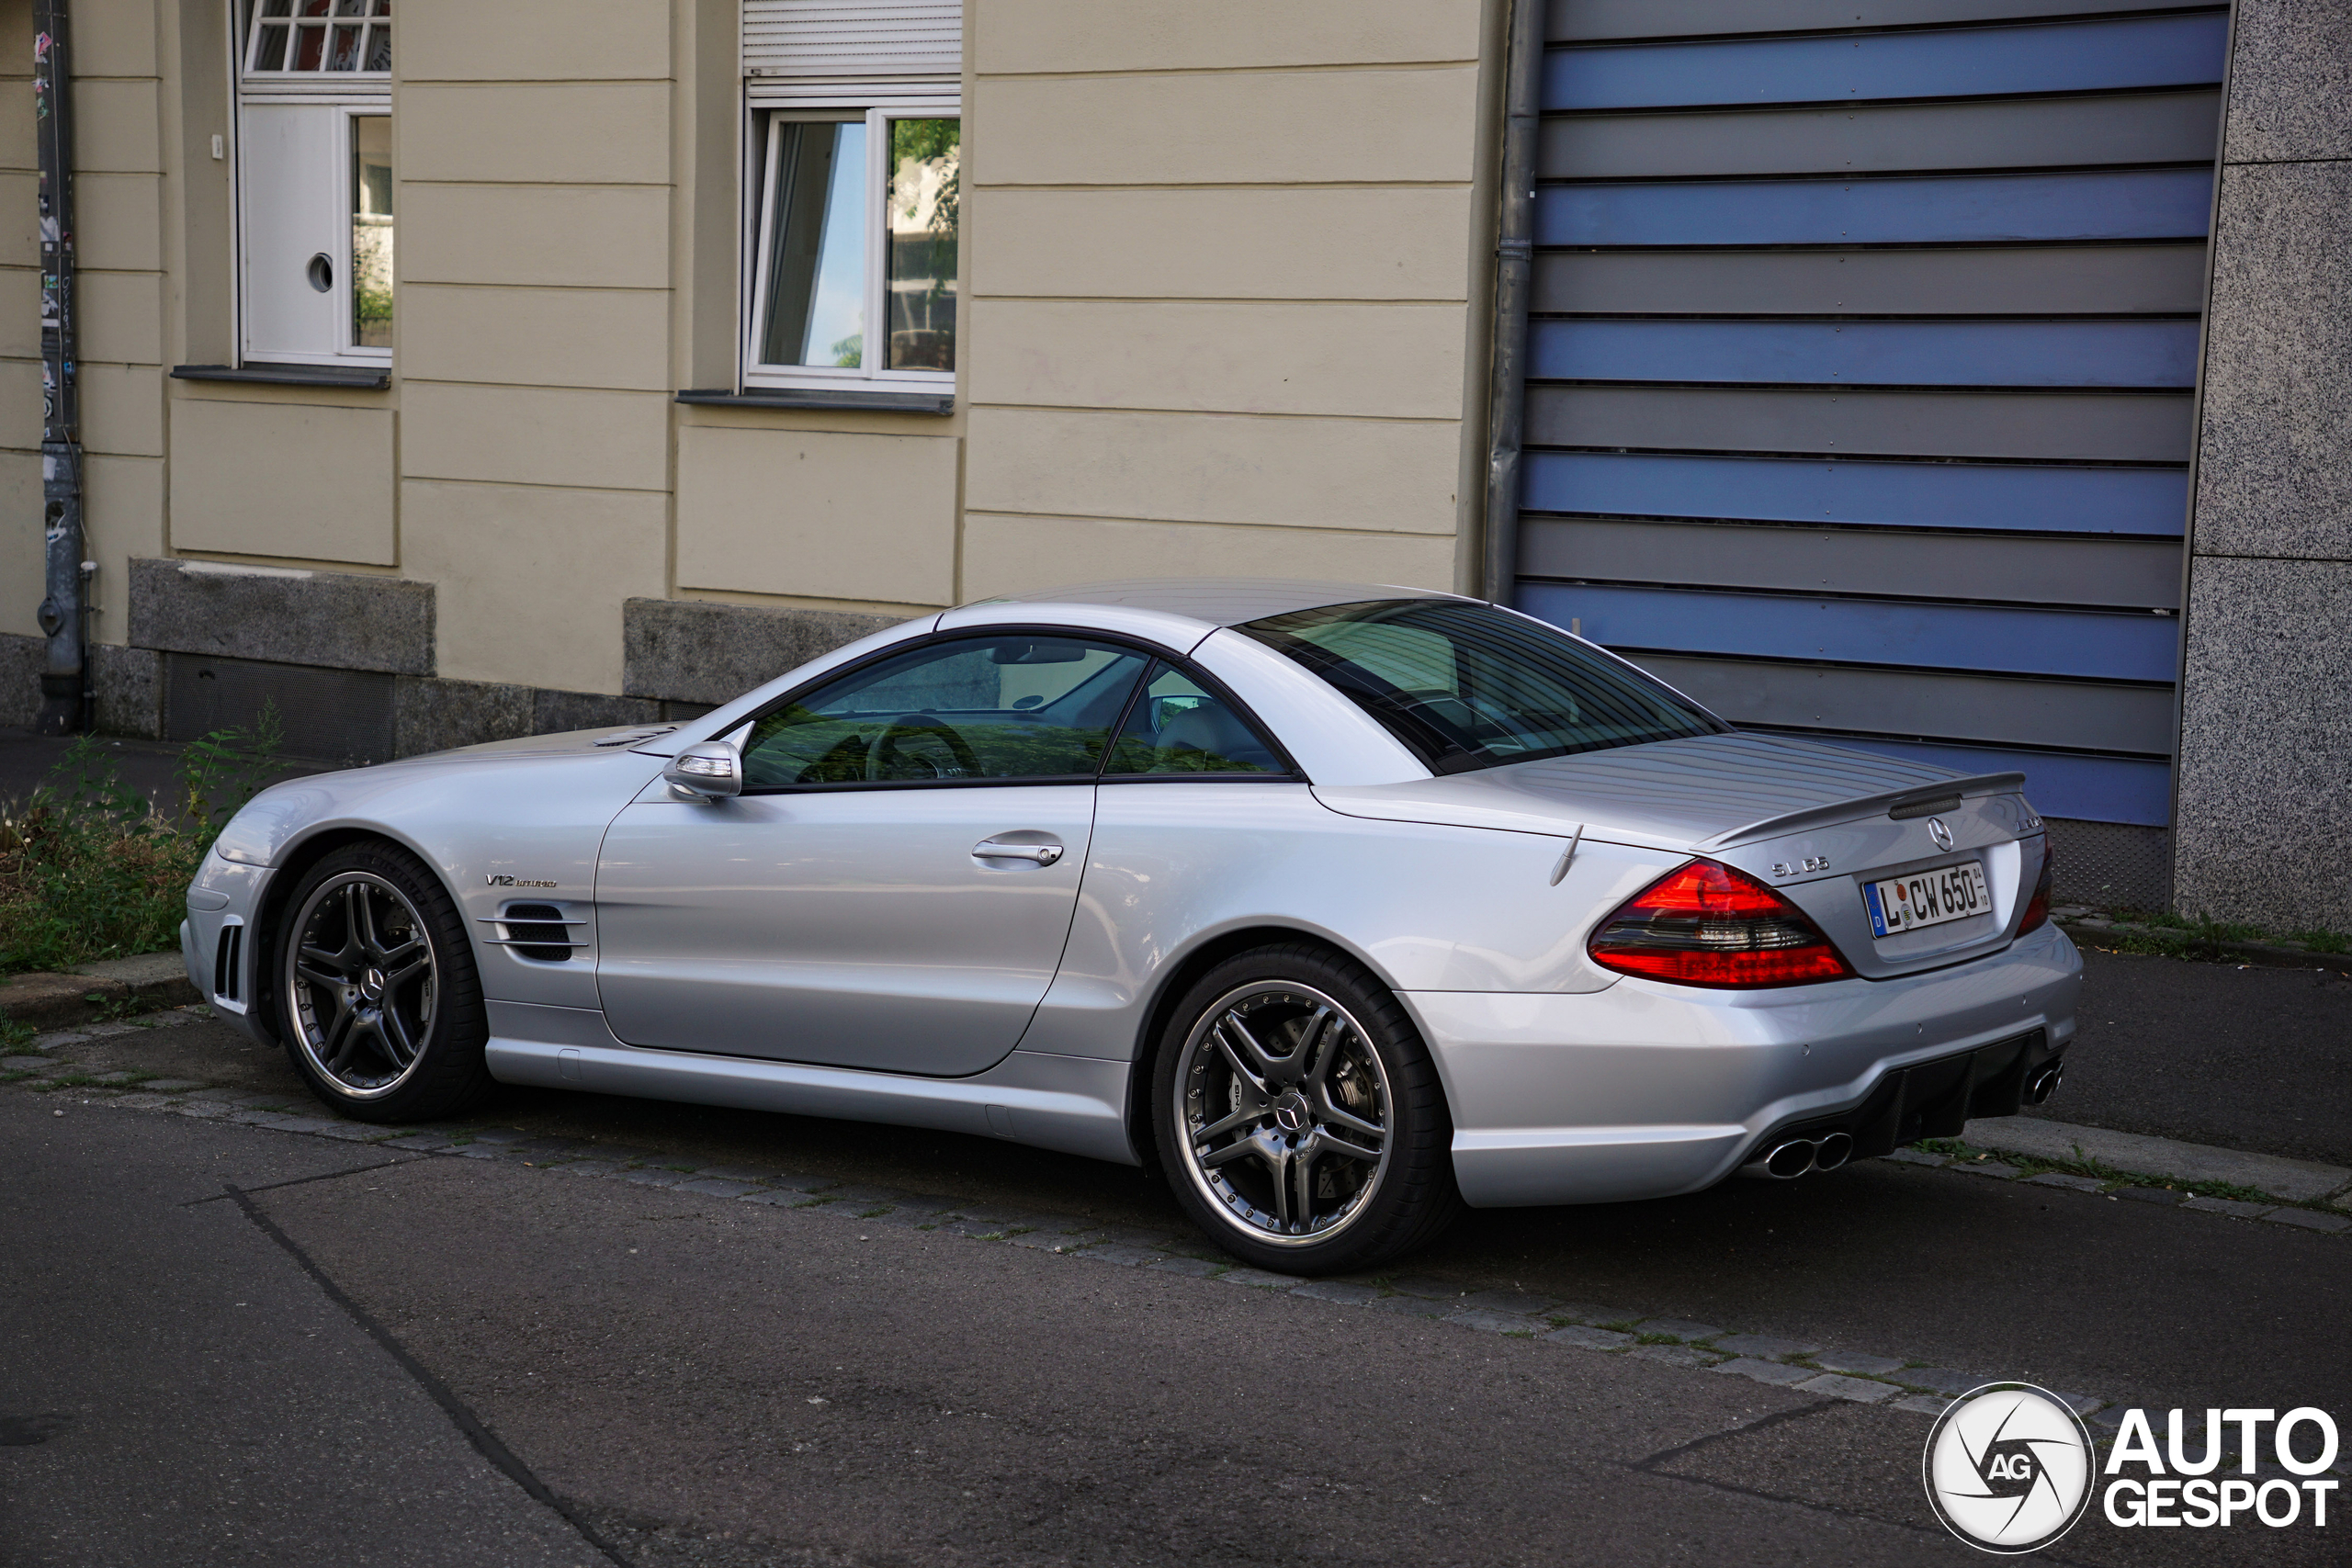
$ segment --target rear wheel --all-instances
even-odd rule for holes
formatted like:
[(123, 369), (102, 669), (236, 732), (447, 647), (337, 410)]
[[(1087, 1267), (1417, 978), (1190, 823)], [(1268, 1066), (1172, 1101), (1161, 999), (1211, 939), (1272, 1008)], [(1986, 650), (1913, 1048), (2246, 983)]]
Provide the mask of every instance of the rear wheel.
[(1317, 1274), (1362, 1269), (1421, 1246), (1450, 1222), (1461, 1206), (1451, 1167), (1451, 1128), (1433, 1064), (1402, 1005), (1361, 965), (1321, 949), (1302, 944), (1260, 948), (1223, 962), (1195, 984), (1179, 1004), (1158, 1053), (1154, 1101), (1155, 1141), (1181, 1202), (1213, 1239), (1253, 1266), (1283, 1273)]
[(391, 844), (372, 842), (338, 849), (310, 869), (289, 900), (278, 948), (277, 979), (282, 1026), (289, 1055), (319, 1099), (348, 1116), (376, 1123), (424, 1120), (458, 1113), (480, 1102), (493, 1086), (485, 1063), (486, 1017), (462, 917), (440, 883), (416, 857)]

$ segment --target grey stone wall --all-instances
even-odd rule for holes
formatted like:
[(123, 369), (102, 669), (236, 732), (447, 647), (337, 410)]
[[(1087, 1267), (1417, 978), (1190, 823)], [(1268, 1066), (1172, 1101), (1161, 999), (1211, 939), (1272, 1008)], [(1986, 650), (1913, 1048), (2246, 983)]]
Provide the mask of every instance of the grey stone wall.
[(146, 558), (130, 561), (128, 643), (137, 648), (275, 663), (413, 675), (432, 675), (435, 670), (435, 595), (434, 584), (392, 577), (277, 569), (231, 568), (209, 562)]
[(811, 659), (899, 623), (898, 617), (879, 615), (753, 607), (709, 603), (635, 598), (624, 604), (624, 690), (634, 696), (715, 705), (723, 704)]
[(2281, 929), (2352, 929), (2337, 884), (2352, 852), (2352, 7), (2338, 0), (2239, 0), (2224, 132), (2189, 556), (2174, 876), (2177, 908)]

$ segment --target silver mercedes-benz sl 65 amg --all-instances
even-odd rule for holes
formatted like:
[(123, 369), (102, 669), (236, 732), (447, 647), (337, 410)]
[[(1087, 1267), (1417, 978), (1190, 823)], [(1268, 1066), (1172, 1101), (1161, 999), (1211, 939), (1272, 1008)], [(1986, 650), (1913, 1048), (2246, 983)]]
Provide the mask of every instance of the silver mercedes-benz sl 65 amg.
[(834, 651), (691, 722), (503, 741), (275, 785), (233, 818), (190, 888), (183, 949), (199, 992), (257, 1040), (282, 1043), (322, 1100), (351, 1118), (397, 1123), (461, 1113), (501, 1081), (954, 1130), (1157, 1168), (1204, 1230), (1250, 1264), (1295, 1274), (1357, 1269), (1427, 1241), (1463, 1206), (1587, 1203), (1686, 1194), (1740, 1173), (1794, 1179), (2046, 1099), (2074, 1032), (2080, 958), (2050, 917), (2049, 838), (2014, 773), (1976, 776), (1730, 726), (1633, 665), (1547, 624), (1466, 597), (1364, 584), (1197, 579), (1076, 587), (927, 615)]

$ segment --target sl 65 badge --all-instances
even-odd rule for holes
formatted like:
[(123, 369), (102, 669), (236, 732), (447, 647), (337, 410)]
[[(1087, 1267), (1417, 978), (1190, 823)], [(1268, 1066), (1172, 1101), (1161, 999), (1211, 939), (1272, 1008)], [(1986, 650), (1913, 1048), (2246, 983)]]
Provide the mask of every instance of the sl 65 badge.
[(539, 879), (519, 879), (511, 875), (492, 874), (485, 874), (485, 886), (499, 887), (554, 888), (560, 885), (555, 881)]
[(1797, 874), (1826, 871), (1830, 869), (1830, 861), (1826, 857), (1805, 857), (1793, 864), (1775, 863), (1771, 868), (1772, 874), (1778, 877), (1786, 877)]

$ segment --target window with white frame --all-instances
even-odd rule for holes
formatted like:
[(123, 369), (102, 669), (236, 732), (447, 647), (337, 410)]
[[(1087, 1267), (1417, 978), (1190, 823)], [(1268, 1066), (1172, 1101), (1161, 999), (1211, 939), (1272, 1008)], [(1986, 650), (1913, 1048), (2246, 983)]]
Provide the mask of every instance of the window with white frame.
[(744, 25), (747, 111), (742, 379), (747, 388), (944, 389), (952, 386), (956, 359), (960, 183), (961, 6), (955, 0), (745, 0)]
[(247, 0), (238, 39), (238, 232), (242, 358), (248, 362), (380, 367), (391, 360), (395, 280), (390, 84), (392, 0)]

